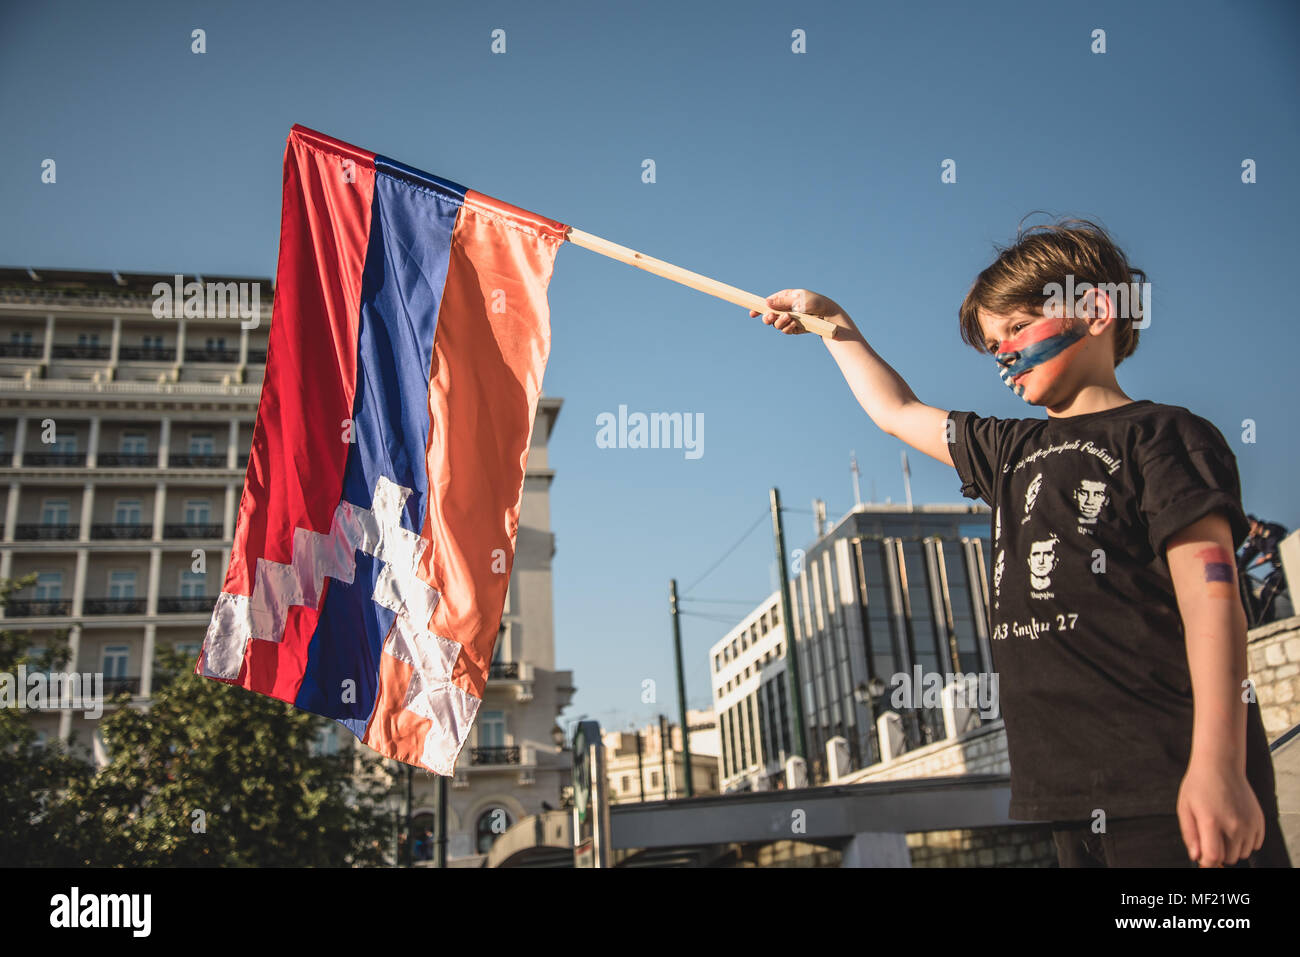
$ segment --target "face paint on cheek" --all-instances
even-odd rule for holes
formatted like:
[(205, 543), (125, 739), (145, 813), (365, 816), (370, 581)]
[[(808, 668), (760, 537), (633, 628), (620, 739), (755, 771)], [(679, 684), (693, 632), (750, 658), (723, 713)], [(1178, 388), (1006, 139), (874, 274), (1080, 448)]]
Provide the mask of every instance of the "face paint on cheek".
[(1002, 341), (995, 356), (999, 367), (999, 377), (1020, 397), (1025, 398), (1025, 386), (1011, 382), (1015, 377), (1031, 369), (1038, 369), (1037, 378), (1045, 379), (1044, 387), (1053, 383), (1068, 364), (1068, 358), (1060, 355), (1083, 338), (1087, 332), (1080, 326), (1068, 326), (1065, 317), (1038, 323), (1012, 339)]

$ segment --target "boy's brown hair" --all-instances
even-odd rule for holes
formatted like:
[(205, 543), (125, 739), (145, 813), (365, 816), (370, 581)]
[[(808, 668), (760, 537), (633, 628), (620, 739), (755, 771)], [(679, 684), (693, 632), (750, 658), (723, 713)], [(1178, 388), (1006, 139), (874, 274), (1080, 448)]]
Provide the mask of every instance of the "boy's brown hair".
[[(999, 248), (998, 258), (978, 275), (958, 310), (962, 339), (982, 352), (989, 353), (978, 316), (979, 310), (1003, 315), (1023, 307), (1038, 316), (1048, 301), (1047, 285), (1055, 283), (1065, 288), (1067, 275), (1072, 275), (1076, 286), (1086, 282), (1095, 286), (1146, 283), (1146, 273), (1129, 265), (1127, 258), (1102, 226), (1083, 219), (1062, 219), (1055, 223), (1019, 229), (1014, 245)], [(1116, 366), (1135, 351), (1140, 333), (1133, 321), (1142, 318), (1143, 298), (1140, 285), (1136, 295), (1128, 295), (1127, 308), (1118, 308), (1114, 326), (1114, 362)]]

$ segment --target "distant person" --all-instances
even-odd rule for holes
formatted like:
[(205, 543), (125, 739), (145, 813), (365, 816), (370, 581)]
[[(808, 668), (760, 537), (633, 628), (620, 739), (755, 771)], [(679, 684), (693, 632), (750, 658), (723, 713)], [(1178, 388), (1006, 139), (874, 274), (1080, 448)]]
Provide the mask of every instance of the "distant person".
[(1275, 619), (1278, 615), (1277, 596), (1288, 593), (1287, 584), (1279, 552), (1279, 545), (1289, 532), (1285, 527), (1276, 523), (1264, 521), (1252, 514), (1247, 516), (1250, 526), (1250, 531), (1238, 556), (1238, 567), (1243, 573), (1266, 563), (1273, 566), (1261, 585), (1248, 582), (1252, 590), (1250, 596), (1255, 612), (1256, 624), (1262, 624)]

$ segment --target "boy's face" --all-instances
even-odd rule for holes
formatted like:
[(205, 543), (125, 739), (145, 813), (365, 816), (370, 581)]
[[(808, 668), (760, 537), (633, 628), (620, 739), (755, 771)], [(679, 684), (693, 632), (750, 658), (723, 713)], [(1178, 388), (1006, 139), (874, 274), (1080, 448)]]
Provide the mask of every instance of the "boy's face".
[[(1017, 352), (1032, 345), (1073, 330), (1086, 329), (1087, 324), (1068, 317), (1059, 318), (1036, 315), (1025, 308), (1001, 315), (980, 311), (980, 321), (986, 344), (992, 354)], [(1084, 352), (1094, 337), (1085, 334), (1057, 354), (1016, 375), (1010, 382), (1024, 400), (1032, 404), (1054, 406), (1064, 401), (1078, 387), (1072, 384), (1081, 379), (1076, 361)]]

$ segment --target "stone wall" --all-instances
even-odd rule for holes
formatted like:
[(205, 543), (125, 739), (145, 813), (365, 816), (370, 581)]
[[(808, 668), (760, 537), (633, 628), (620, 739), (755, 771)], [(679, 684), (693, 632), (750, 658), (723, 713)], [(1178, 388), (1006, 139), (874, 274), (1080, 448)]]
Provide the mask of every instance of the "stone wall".
[(1264, 625), (1250, 631), (1247, 638), (1248, 672), (1254, 683), (1264, 725), (1271, 741), (1300, 722), (1300, 617), (1292, 617)]

